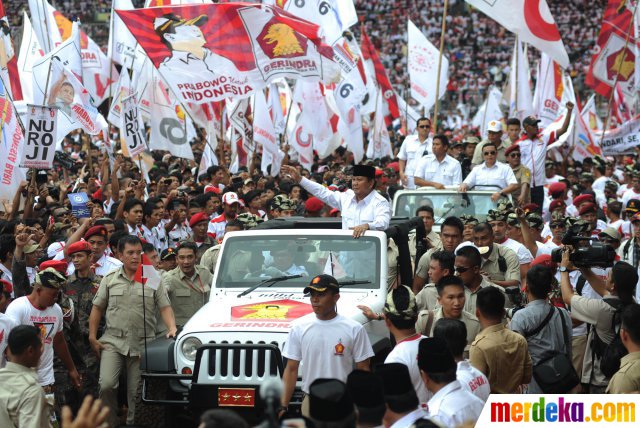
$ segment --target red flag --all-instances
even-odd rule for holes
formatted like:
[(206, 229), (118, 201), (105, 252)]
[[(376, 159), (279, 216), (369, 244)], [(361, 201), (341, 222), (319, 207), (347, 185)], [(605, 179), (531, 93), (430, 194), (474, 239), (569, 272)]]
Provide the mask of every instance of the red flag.
[(387, 74), (374, 46), (363, 29), (362, 33), (361, 46), (362, 53), (364, 60), (372, 60), (374, 67), (376, 80), (383, 96), (387, 103), (392, 120), (399, 118), (400, 114), (397, 98)]
[[(0, 45), (1, 43), (0, 49), (4, 49), (5, 51), (3, 56), (8, 56), (8, 60), (6, 66), (8, 73), (8, 81), (6, 80), (7, 73), (3, 71), (2, 73), (2, 77), (5, 82), (5, 86), (9, 88), (14, 101), (18, 101), (23, 99), (23, 96), (18, 72), (17, 59), (17, 51), (15, 51), (10, 32), (6, 33), (4, 31), (0, 31)], [(2, 0), (0, 0), (0, 18), (2, 29), (9, 29), (9, 23), (4, 8)], [(7, 47), (12, 51), (10, 55), (6, 55), (10, 52), (6, 52)], [(0, 69), (4, 68), (4, 64), (0, 64)]]
[(606, 97), (610, 97), (617, 76), (617, 82), (621, 84), (623, 92), (633, 96), (634, 91), (633, 82), (635, 63), (634, 45), (635, 41), (632, 34), (627, 40), (628, 31), (633, 31), (632, 23), (633, 15), (627, 6), (627, 0), (610, 0), (604, 12), (603, 22), (597, 41), (597, 53), (593, 55), (591, 63), (585, 81), (587, 85), (591, 87), (599, 94)]
[(134, 281), (138, 282), (152, 289), (157, 290), (161, 280), (161, 277), (155, 269), (152, 263), (146, 255), (147, 254), (142, 253), (142, 259), (134, 276)]

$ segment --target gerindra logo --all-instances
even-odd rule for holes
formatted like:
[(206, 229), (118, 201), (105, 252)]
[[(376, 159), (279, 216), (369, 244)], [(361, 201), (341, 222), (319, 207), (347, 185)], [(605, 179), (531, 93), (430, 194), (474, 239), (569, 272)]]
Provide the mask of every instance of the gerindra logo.
[(552, 395), (491, 395), (478, 421), (477, 427), (496, 426), (512, 426), (516, 422), (519, 427), (534, 426), (541, 427), (540, 422), (552, 423), (556, 422), (566, 424), (563, 426), (600, 427), (609, 424), (619, 427), (626, 427), (637, 426), (638, 416), (637, 412), (640, 407), (640, 397), (633, 395), (572, 395), (568, 396)]

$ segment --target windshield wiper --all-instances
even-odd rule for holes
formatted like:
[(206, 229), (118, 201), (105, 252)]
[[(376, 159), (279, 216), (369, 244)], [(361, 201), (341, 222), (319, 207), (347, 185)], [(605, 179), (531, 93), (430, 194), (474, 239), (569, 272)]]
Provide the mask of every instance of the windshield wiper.
[(262, 281), (255, 285), (250, 287), (241, 293), (236, 297), (240, 298), (252, 292), (258, 288), (263, 286), (266, 287), (270, 287), (279, 282), (303, 277), (303, 275), (299, 274), (297, 275), (291, 275), (276, 277), (268, 278)]
[(372, 282), (368, 280), (351, 280), (353, 281), (348, 281), (340, 282), (338, 283), (340, 287), (351, 285), (371, 284)]

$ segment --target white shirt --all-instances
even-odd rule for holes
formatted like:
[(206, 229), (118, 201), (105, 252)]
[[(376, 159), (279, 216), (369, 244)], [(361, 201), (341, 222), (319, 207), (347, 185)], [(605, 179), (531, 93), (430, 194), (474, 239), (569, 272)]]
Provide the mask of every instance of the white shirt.
[(399, 419), (393, 424), (388, 428), (406, 428), (411, 426), (417, 421), (421, 419), (427, 418), (429, 415), (425, 410), (421, 408), (417, 408), (417, 409)]
[(504, 246), (513, 250), (517, 254), (520, 264), (525, 264), (533, 262), (533, 257), (530, 251), (521, 243), (510, 238), (508, 238), (500, 244)]
[(420, 143), (417, 134), (410, 135), (405, 138), (398, 153), (398, 158), (402, 160), (406, 161), (405, 170), (405, 175), (413, 177), (416, 166), (418, 160), (424, 155), (426, 150), (428, 155), (432, 153), (432, 138), (428, 137), (424, 142)]
[(460, 163), (455, 159), (447, 154), (440, 163), (432, 153), (419, 159), (416, 165), (415, 170), (413, 175), (418, 178), (421, 178), (427, 181), (432, 181), (446, 186), (459, 185), (462, 181), (462, 175)]
[(344, 192), (335, 191), (331, 191), (319, 184), (304, 178), (300, 183), (303, 188), (327, 204), (341, 211), (342, 223), (342, 229), (349, 229), (365, 223), (369, 224), (369, 230), (384, 230), (388, 228), (391, 216), (391, 206), (387, 200), (374, 190), (361, 201), (357, 201), (354, 192), (350, 189)]
[(136, 236), (139, 238), (144, 239), (145, 239), (144, 236), (142, 229), (138, 226), (133, 227), (127, 224), (128, 230), (129, 235)]
[(208, 223), (208, 227), (207, 234), (213, 239), (219, 240), (223, 237), (227, 222), (226, 218), (224, 214), (220, 214), (215, 217)]
[(604, 176), (598, 177), (600, 178), (595, 179), (591, 186), (594, 191), (595, 192), (604, 195), (605, 185), (607, 181), (611, 180), (610, 178), (603, 175)]
[(157, 249), (158, 253), (167, 248), (168, 248), (167, 238), (166, 233), (164, 227), (157, 225), (150, 230), (146, 225), (142, 224), (141, 229), (142, 229), (144, 238), (147, 242), (152, 244)]
[(37, 369), (38, 375), (38, 381), (41, 386), (52, 385), (55, 381), (53, 367), (53, 360), (54, 354), (53, 345), (54, 337), (63, 331), (63, 314), (60, 306), (56, 304), (43, 310), (36, 309), (28, 299), (28, 296), (23, 296), (13, 301), (6, 309), (6, 315), (12, 318), (20, 325), (33, 325), (39, 328), (44, 345), (44, 350)]
[(11, 330), (19, 324), (11, 317), (5, 314), (0, 313), (0, 368), (2, 368), (6, 365), (5, 350), (7, 346), (8, 341), (8, 337)]
[(484, 402), (488, 399), (491, 390), (487, 377), (477, 369), (472, 366), (466, 359), (457, 363), (457, 371), (456, 373), (457, 379), (461, 386), (468, 391), (479, 398)]
[(427, 336), (416, 334), (404, 340), (396, 344), (396, 345), (388, 355), (384, 362), (385, 364), (392, 363), (401, 363), (408, 367), (410, 376), (420, 403), (426, 403), (433, 396), (427, 389), (421, 377), (417, 363), (418, 349), (420, 340)]
[(484, 402), (473, 394), (462, 388), (459, 382), (455, 380), (444, 387), (437, 392), (428, 403), (428, 411), (432, 419), (446, 427), (455, 427), (460, 426), (468, 421), (476, 422), (484, 406)]
[(494, 190), (499, 191), (504, 189), (511, 184), (517, 184), (517, 180), (511, 168), (508, 164), (497, 162), (491, 167), (488, 167), (484, 161), (483, 163), (477, 166), (470, 171), (469, 175), (465, 178), (464, 182), (469, 188), (487, 186), (492, 186), (487, 190)]
[(186, 221), (182, 224), (176, 224), (173, 228), (168, 234), (168, 245), (173, 248), (177, 247), (178, 243), (181, 241), (189, 239), (192, 235), (192, 231)]
[(338, 314), (335, 318), (325, 321), (314, 318), (304, 318), (294, 321), (292, 328), (285, 343), (282, 355), (286, 358), (301, 362), (302, 389), (305, 393), (309, 393), (309, 387), (317, 378), (333, 378), (345, 382), (355, 363), (361, 362), (374, 356), (373, 350), (367, 334), (362, 325), (355, 321)]
[(525, 136), (518, 142), (521, 154), (521, 163), (531, 171), (531, 187), (543, 186), (546, 182), (545, 169), (545, 162), (548, 145), (554, 142), (556, 138), (556, 132), (552, 132), (547, 135), (540, 135), (533, 140), (534, 141)]
[(95, 271), (96, 275), (105, 276), (112, 271), (118, 268), (122, 265), (121, 261), (115, 258), (103, 254), (101, 258), (96, 262), (95, 267)]

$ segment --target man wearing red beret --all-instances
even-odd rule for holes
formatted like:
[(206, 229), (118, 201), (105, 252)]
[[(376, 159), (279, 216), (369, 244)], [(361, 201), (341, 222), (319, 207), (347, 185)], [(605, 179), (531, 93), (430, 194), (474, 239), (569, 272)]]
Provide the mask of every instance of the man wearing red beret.
[(316, 197), (309, 197), (305, 203), (305, 217), (323, 217), (326, 212), (325, 205), (321, 200)]
[(599, 221), (596, 214), (597, 210), (595, 203), (588, 202), (581, 204), (579, 211), (579, 217), (590, 225), (589, 228), (593, 236), (597, 236), (606, 226), (600, 228)]
[(192, 237), (187, 240), (196, 244), (198, 248), (196, 262), (198, 264), (202, 255), (207, 249), (209, 249), (218, 243), (207, 234), (208, 225), (210, 218), (205, 212), (198, 212), (191, 217), (189, 221), (189, 225), (192, 231)]
[(107, 237), (108, 233), (104, 226), (93, 226), (84, 234), (84, 240), (88, 242), (92, 249), (92, 263), (94, 267), (96, 275), (103, 277), (105, 275), (121, 266), (122, 262), (119, 260), (109, 256), (106, 253), (108, 241)]

